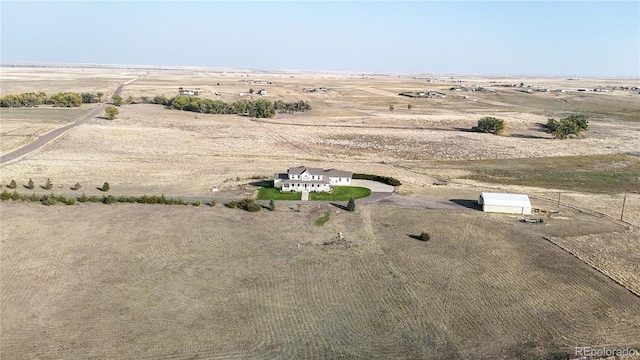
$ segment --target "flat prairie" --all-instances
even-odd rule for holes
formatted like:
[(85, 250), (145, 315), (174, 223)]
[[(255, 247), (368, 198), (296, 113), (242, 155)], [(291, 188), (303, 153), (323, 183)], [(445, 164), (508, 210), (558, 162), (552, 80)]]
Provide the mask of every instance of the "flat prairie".
[[(232, 358), (479, 358), (538, 359), (572, 352), (575, 345), (639, 347), (640, 307), (639, 298), (557, 246), (543, 239), (542, 235), (552, 235), (563, 220), (550, 220), (547, 225), (535, 226), (520, 223), (509, 217), (466, 210), (405, 209), (362, 204), (353, 214), (326, 204), (303, 205), (298, 210), (283, 206), (274, 212), (251, 213), (223, 207), (82, 204), (74, 206), (2, 203), (1, 262), (2, 358)], [(569, 235), (622, 231), (625, 227), (585, 218), (571, 222), (564, 230)], [(431, 234), (428, 243), (413, 238), (424, 230)], [(329, 211), (329, 220), (321, 227), (315, 221)], [(338, 231), (345, 239), (335, 242)]]
[[(39, 69), (2, 67), (1, 94), (28, 92), (109, 92), (128, 80), (121, 94), (137, 103), (122, 106), (113, 122), (99, 116), (21, 158), (0, 165), (0, 182), (3, 187), (15, 178), (20, 193), (50, 193), (38, 187), (51, 178), (56, 195), (102, 195), (98, 187), (109, 181), (112, 195), (162, 195), (215, 199), (219, 203), (257, 195), (256, 183), (292, 166), (303, 165), (396, 177), (403, 183), (388, 201), (359, 201), (355, 214), (326, 203), (277, 204), (277, 211), (252, 214), (223, 207), (79, 204), (72, 206), (6, 202), (0, 203), (0, 303), (1, 309), (0, 358), (373, 358), (504, 358), (535, 359), (572, 354), (575, 346), (639, 347), (640, 299), (627, 289), (638, 292), (638, 227), (640, 223), (640, 105), (636, 79), (507, 78), (503, 77), (228, 71), (205, 69)], [(176, 96), (180, 87), (199, 91), (198, 96), (228, 102), (244, 99), (307, 101), (313, 110), (266, 119), (179, 111), (143, 102), (157, 95)], [(3, 155), (89, 112), (93, 108), (61, 109), (46, 107), (0, 110), (0, 142)], [(481, 191), (528, 193), (543, 224), (520, 223), (521, 216), (485, 213), (458, 205), (458, 210), (429, 209), (429, 203), (472, 203)], [(548, 118), (562, 118), (575, 112), (589, 116), (589, 130), (577, 139), (555, 140), (542, 129)], [(508, 129), (500, 136), (469, 131), (484, 115), (504, 118)], [(406, 97), (399, 93), (438, 92), (434, 97)], [(414, 239), (423, 231), (432, 234), (429, 243)], [(577, 88), (606, 88), (607, 92), (577, 92)], [(23, 189), (31, 177), (37, 189)], [(69, 189), (76, 183), (83, 184), (80, 192)], [(345, 241), (334, 241), (338, 232), (344, 233)]]

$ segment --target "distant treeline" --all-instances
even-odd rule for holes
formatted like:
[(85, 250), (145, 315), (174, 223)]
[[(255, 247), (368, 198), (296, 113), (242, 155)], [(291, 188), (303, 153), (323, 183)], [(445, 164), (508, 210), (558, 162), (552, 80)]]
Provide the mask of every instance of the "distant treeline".
[(54, 94), (49, 97), (43, 92), (28, 92), (30, 93), (14, 94), (10, 94), (0, 97), (0, 107), (31, 107), (45, 104), (49, 104), (60, 107), (78, 107), (85, 103), (97, 103), (102, 101), (103, 93), (99, 92), (95, 94), (89, 93), (72, 93), (70, 92)]
[(162, 104), (173, 109), (203, 113), (214, 114), (237, 114), (260, 118), (266, 118), (273, 117), (277, 111), (293, 113), (294, 112), (303, 112), (311, 109), (311, 105), (302, 100), (295, 102), (285, 102), (281, 100), (274, 102), (265, 99), (251, 100), (240, 100), (230, 104), (219, 100), (214, 100), (188, 96), (178, 96), (168, 99), (162, 95), (158, 95), (151, 99), (147, 97), (142, 97), (142, 102), (147, 103)]

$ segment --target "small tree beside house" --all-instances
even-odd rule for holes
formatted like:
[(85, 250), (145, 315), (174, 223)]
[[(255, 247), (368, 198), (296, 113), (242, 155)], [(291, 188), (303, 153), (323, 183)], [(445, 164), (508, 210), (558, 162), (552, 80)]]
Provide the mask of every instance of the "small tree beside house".
[(356, 208), (355, 200), (352, 198), (350, 198), (347, 205), (347, 211), (354, 212)]

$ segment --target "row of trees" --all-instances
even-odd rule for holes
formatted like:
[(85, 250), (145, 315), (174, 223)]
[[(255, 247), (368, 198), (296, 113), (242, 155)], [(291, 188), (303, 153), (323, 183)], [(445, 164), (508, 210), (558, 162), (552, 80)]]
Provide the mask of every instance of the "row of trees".
[[(122, 196), (104, 195), (100, 197), (95, 195), (88, 196), (84, 193), (80, 196), (65, 197), (64, 195), (45, 194), (43, 195), (34, 194), (28, 195), (22, 195), (15, 191), (11, 194), (5, 190), (0, 195), (0, 201), (6, 201), (10, 200), (17, 201), (23, 201), (40, 202), (45, 205), (50, 206), (59, 203), (63, 203), (67, 205), (74, 205), (77, 201), (81, 203), (102, 203), (106, 204), (123, 203), (157, 204), (174, 205), (186, 205), (201, 206), (199, 199), (192, 202), (186, 201), (181, 198), (167, 198), (163, 195), (159, 196), (154, 195), (150, 196), (145, 195), (141, 196)], [(215, 206), (217, 202), (213, 201), (206, 203), (211, 207)]]
[(78, 107), (85, 103), (96, 103), (101, 102), (104, 95), (104, 93), (99, 92), (94, 94), (92, 93), (75, 93), (69, 92), (53, 94), (49, 97), (43, 92), (28, 92), (30, 93), (14, 94), (10, 94), (0, 97), (0, 107), (31, 107), (45, 104), (49, 104), (60, 107)]
[(143, 102), (164, 105), (174, 109), (195, 112), (213, 114), (237, 114), (260, 118), (266, 118), (273, 117), (277, 111), (293, 113), (311, 110), (311, 105), (307, 102), (302, 100), (295, 102), (285, 102), (281, 100), (274, 102), (265, 99), (251, 100), (243, 99), (230, 104), (220, 100), (216, 100), (187, 96), (177, 96), (168, 100), (164, 95), (157, 95), (152, 99), (145, 97), (141, 98)]

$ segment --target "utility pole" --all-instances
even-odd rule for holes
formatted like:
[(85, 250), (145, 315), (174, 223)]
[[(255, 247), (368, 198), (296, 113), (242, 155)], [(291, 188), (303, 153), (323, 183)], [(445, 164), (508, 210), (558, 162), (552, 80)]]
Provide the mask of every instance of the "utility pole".
[(621, 215), (620, 220), (623, 221), (623, 216), (626, 202), (627, 196), (627, 194), (625, 194), (622, 207)]

